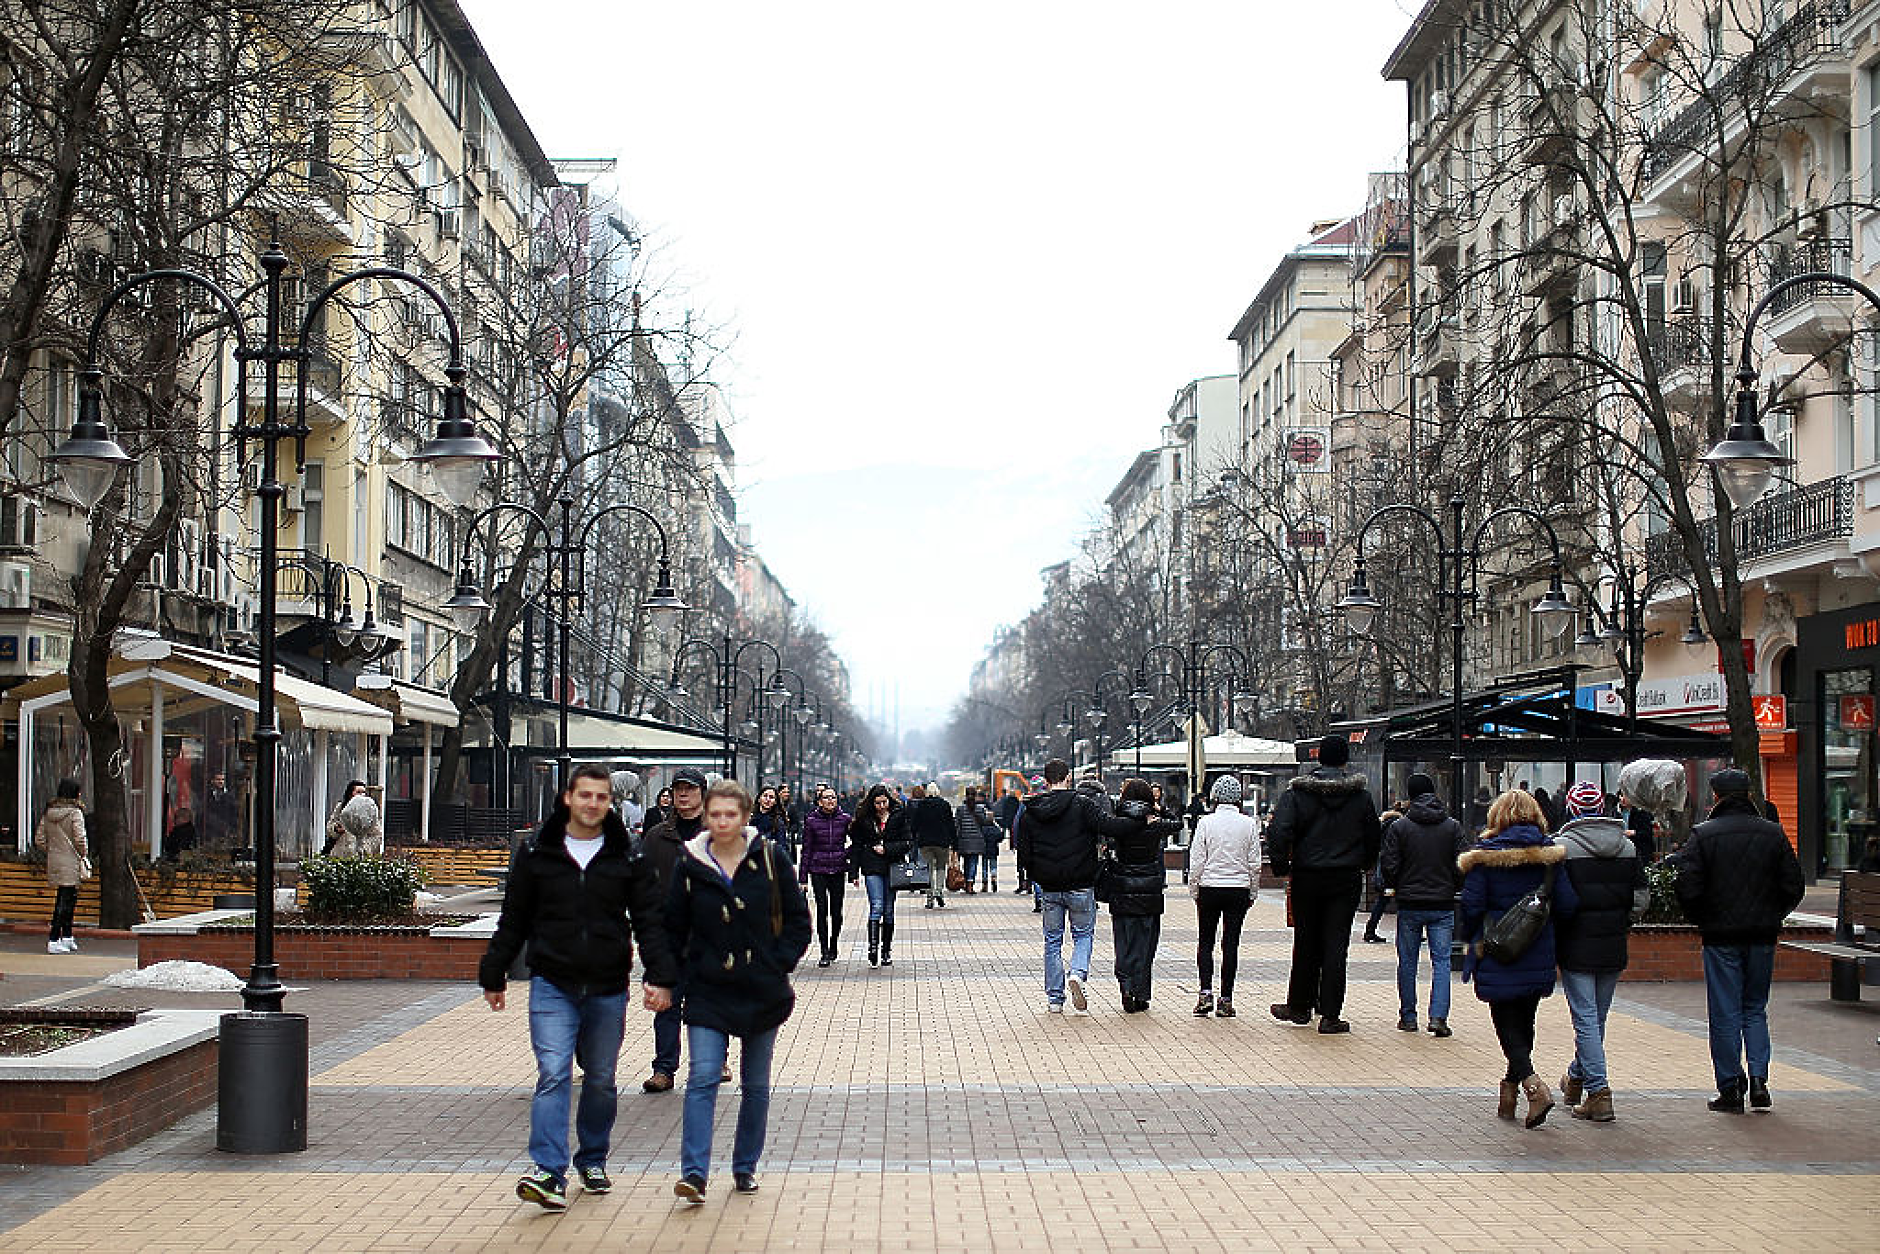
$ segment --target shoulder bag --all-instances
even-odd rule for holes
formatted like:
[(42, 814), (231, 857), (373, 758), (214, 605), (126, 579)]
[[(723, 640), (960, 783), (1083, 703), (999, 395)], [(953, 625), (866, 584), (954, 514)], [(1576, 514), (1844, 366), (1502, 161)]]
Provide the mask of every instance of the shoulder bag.
[(929, 870), (925, 863), (904, 858), (889, 865), (888, 885), (890, 892), (929, 891), (931, 882)]
[(1540, 884), (1497, 918), (1483, 932), (1480, 951), (1482, 955), (1504, 965), (1514, 963), (1530, 948), (1547, 924), (1551, 909), (1551, 894), (1558, 863), (1547, 865)]

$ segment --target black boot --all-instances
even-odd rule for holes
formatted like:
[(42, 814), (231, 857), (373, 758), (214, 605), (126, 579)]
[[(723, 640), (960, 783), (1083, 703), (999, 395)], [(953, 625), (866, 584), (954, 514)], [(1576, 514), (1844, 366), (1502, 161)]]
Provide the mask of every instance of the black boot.
[(894, 929), (894, 923), (892, 919), (883, 919), (881, 927), (881, 946), (880, 957), (882, 966), (892, 966), (893, 962), (891, 951)]
[(819, 957), (818, 966), (825, 968), (831, 965), (833, 958), (833, 952), (825, 927), (819, 929)]
[(875, 919), (870, 919), (867, 924), (868, 932), (868, 960), (870, 967), (879, 966), (880, 950), (881, 922)]

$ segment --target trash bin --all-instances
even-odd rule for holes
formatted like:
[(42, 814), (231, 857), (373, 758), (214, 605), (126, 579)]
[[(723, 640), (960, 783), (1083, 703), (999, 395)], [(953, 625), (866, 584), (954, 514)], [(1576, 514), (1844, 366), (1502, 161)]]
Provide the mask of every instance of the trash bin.
[(256, 909), (256, 899), (253, 893), (229, 893), (215, 895), (212, 900), (212, 909)]
[(238, 1012), (221, 1016), (219, 1033), (217, 1147), (220, 1151), (243, 1154), (266, 1154), (304, 1151), (307, 1146), (309, 1043), (308, 1020), (303, 1014)]

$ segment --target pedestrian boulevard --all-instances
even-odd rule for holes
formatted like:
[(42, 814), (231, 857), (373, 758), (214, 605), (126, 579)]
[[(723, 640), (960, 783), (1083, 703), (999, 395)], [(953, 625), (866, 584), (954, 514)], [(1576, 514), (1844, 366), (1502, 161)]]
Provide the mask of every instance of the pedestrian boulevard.
[[(0, 1174), (0, 1251), (184, 1250), (975, 1250), (1550, 1249), (1871, 1250), (1880, 1245), (1880, 1014), (1828, 1002), (1826, 986), (1779, 986), (1772, 1014), (1778, 1049), (1770, 1115), (1711, 1115), (1700, 987), (1622, 984), (1608, 1035), (1619, 1122), (1597, 1127), (1556, 1112), (1534, 1132), (1492, 1117), (1501, 1060), (1483, 1007), (1458, 983), (1449, 1041), (1397, 1032), (1393, 949), (1353, 943), (1350, 1036), (1332, 1037), (1272, 1021), (1289, 943), (1279, 900), (1264, 898), (1249, 918), (1234, 1020), (1194, 1019), (1193, 918), (1186, 894), (1171, 887), (1151, 1013), (1122, 1016), (1109, 972), (1108, 918), (1100, 920), (1089, 1017), (1045, 1014), (1036, 917), (1017, 895), (957, 897), (945, 912), (901, 908), (893, 969), (867, 968), (855, 901), (840, 963), (798, 972), (799, 1009), (780, 1037), (761, 1193), (738, 1198), (721, 1177), (698, 1211), (673, 1205), (681, 1095), (639, 1092), (651, 1048), (650, 1015), (630, 1010), (609, 1196), (580, 1197), (559, 1217), (518, 1202), (532, 1075), (523, 998), (492, 1014), (469, 984), (314, 985), (289, 1002), (314, 1020), (310, 1148), (302, 1154), (248, 1160), (214, 1151), (212, 1110), (91, 1168), (33, 1168)], [(1559, 996), (1543, 1004), (1536, 1062), (1557, 1077), (1571, 1048), (1566, 1008)], [(43, 977), (48, 964), (7, 965), (9, 1000)], [(730, 1112), (721, 1101), (719, 1163), (729, 1151)]]

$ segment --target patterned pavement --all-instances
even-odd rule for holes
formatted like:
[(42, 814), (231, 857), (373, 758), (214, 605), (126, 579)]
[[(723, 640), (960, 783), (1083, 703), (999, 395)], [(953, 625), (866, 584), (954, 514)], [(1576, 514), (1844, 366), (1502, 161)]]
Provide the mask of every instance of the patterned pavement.
[[(1244, 938), (1238, 1020), (1194, 1020), (1193, 915), (1185, 895), (1171, 887), (1151, 1014), (1124, 1017), (1116, 1007), (1107, 920), (1100, 921), (1090, 1017), (1045, 1014), (1036, 917), (1017, 896), (956, 898), (945, 912), (901, 908), (894, 969), (869, 971), (853, 934), (837, 967), (798, 974), (799, 1010), (780, 1040), (762, 1193), (734, 1198), (719, 1180), (702, 1210), (675, 1209), (671, 1196), (681, 1097), (637, 1091), (650, 1051), (650, 1015), (630, 1012), (613, 1158), (616, 1190), (553, 1217), (513, 1199), (511, 1177), (524, 1169), (531, 1066), (523, 1005), (493, 1015), (468, 986), (413, 983), (314, 984), (289, 1001), (313, 1020), (312, 1144), (304, 1155), (239, 1159), (213, 1150), (213, 1111), (89, 1168), (0, 1169), (0, 1251), (644, 1249), (1072, 1250), (1451, 1249), (1880, 1249), (1880, 1054), (1876, 1006), (1833, 1005), (1819, 984), (1778, 987), (1773, 1113), (1735, 1118), (1709, 1114), (1701, 986), (1622, 985), (1608, 1034), (1619, 1122), (1595, 1127), (1557, 1113), (1533, 1132), (1492, 1117), (1499, 1062), (1484, 1006), (1458, 984), (1450, 1041), (1398, 1032), (1390, 949), (1353, 944), (1352, 1035), (1334, 1038), (1273, 1022), (1264, 1012), (1283, 982), (1289, 938), (1277, 900), (1256, 906)], [(15, 943), (0, 947), (0, 999), (228, 1005), (232, 998), (110, 994), (84, 985), (126, 959), (127, 946), (96, 943), (79, 968)], [(1571, 1048), (1565, 1003), (1544, 1003), (1537, 1060), (1557, 1076)], [(731, 1112), (721, 1100), (718, 1162), (728, 1155)]]

